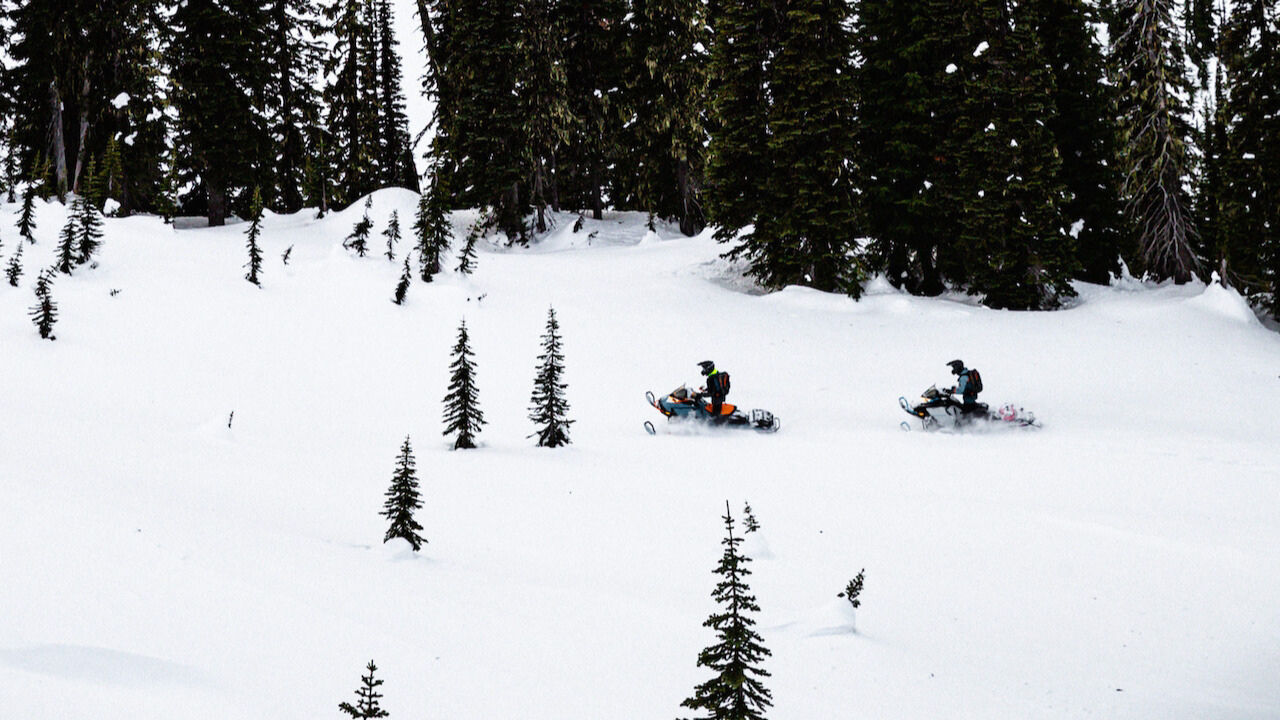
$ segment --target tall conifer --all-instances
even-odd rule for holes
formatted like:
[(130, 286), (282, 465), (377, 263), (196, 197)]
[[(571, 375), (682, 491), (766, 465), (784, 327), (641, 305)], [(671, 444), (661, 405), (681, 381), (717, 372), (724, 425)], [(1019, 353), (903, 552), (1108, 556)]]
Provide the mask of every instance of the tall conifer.
[(260, 276), (262, 265), (262, 253), (258, 243), (261, 232), (261, 224), (263, 213), (263, 202), (260, 189), (255, 188), (251, 204), (250, 213), (251, 221), (246, 233), (247, 241), (248, 260), (246, 264), (248, 271), (244, 279), (257, 286), (261, 287)]
[(567, 385), (563, 380), (564, 362), (558, 323), (554, 308), (550, 308), (548, 314), (545, 333), (542, 337), (543, 343), (543, 353), (537, 357), (539, 364), (530, 406), (530, 419), (537, 427), (538, 447), (558, 447), (569, 444), (568, 428), (574, 421), (567, 419), (569, 405), (564, 395)]
[(400, 450), (391, 484), (385, 494), (386, 498), (382, 515), (388, 519), (389, 526), (384, 537), (384, 543), (394, 538), (401, 538), (407, 541), (415, 552), (420, 550), (422, 545), (427, 542), (419, 533), (424, 527), (413, 518), (414, 511), (422, 507), (415, 467), (415, 461), (410, 443), (410, 439), (407, 435)]
[(420, 196), (413, 229), (416, 237), (420, 266), (420, 276), (424, 282), (431, 282), (434, 276), (441, 271), (442, 259), (449, 249), (452, 241), (452, 228), (449, 220), (447, 204), (447, 192), (443, 186), (438, 167), (434, 163), (429, 172), (428, 186)]
[(475, 439), (485, 421), (478, 404), (478, 390), (475, 383), (475, 368), (465, 320), (459, 326), (457, 341), (453, 349), (452, 375), (448, 393), (444, 399), (445, 409), (444, 420), (446, 425), (443, 435), (448, 436), (455, 434), (454, 449), (476, 448)]
[(52, 288), (54, 277), (54, 269), (45, 269), (38, 277), (35, 289), (36, 304), (30, 309), (30, 314), (40, 336), (44, 339), (55, 340), (52, 330), (58, 318), (57, 306), (52, 297)]

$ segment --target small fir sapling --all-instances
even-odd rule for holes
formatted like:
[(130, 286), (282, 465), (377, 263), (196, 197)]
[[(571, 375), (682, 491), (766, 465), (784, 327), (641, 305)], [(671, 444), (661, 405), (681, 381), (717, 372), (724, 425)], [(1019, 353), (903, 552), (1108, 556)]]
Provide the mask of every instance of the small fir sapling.
[(21, 261), (24, 245), (20, 240), (15, 250), (11, 255), (5, 271), (6, 277), (9, 283), (13, 287), (18, 287), (19, 283), (19, 279), (23, 273)]
[(531, 399), (530, 419), (539, 429), (534, 433), (538, 438), (537, 445), (543, 447), (558, 447), (569, 444), (568, 428), (574, 421), (567, 419), (569, 405), (565, 397), (566, 383), (562, 380), (564, 364), (559, 327), (554, 308), (550, 308), (543, 338), (543, 353), (538, 356), (539, 366)]
[(444, 419), (446, 427), (443, 433), (446, 437), (457, 433), (453, 449), (466, 449), (475, 448), (475, 437), (485, 423), (482, 412), (478, 405), (478, 391), (475, 384), (475, 371), (466, 324), (464, 319), (459, 328), (457, 341), (453, 349), (452, 375), (448, 393), (444, 399), (445, 409)]
[(99, 173), (96, 158), (90, 157), (85, 169), (83, 180), (83, 191), (82, 196), (87, 203), (97, 208), (101, 208), (104, 201), (103, 178)]
[(738, 547), (743, 538), (734, 535), (733, 518), (726, 500), (724, 552), (715, 573), (721, 577), (712, 595), (722, 609), (712, 614), (703, 625), (715, 629), (718, 642), (699, 653), (697, 665), (711, 670), (715, 675), (696, 687), (692, 696), (681, 703), (683, 707), (704, 711), (708, 720), (763, 720), (765, 711), (771, 706), (771, 694), (760, 679), (771, 675), (759, 665), (771, 653), (763, 644), (763, 638), (754, 630), (755, 621), (752, 615), (761, 611), (745, 579), (751, 574), (747, 566), (751, 559), (739, 553)]
[(748, 501), (744, 506), (744, 534), (758, 531), (760, 526)]
[(394, 292), (393, 302), (398, 305), (403, 305), (412, 280), (412, 272), (410, 268), (410, 253), (406, 253), (403, 262), (403, 270)]
[(88, 198), (78, 198), (72, 203), (72, 208), (77, 224), (78, 255), (76, 259), (77, 264), (84, 264), (89, 262), (94, 254), (101, 245), (101, 239), (103, 235), (102, 220), (97, 206)]
[(372, 659), (367, 666), (368, 674), (363, 676), (361, 687), (356, 690), (357, 702), (354, 706), (346, 701), (339, 704), (340, 711), (359, 720), (364, 720), (389, 716), (389, 713), (380, 707), (379, 700), (384, 696), (376, 690), (383, 684), (382, 680), (373, 678), (377, 668)]
[(288, 265), (291, 258), (291, 254), (293, 249), (293, 245), (289, 245), (286, 249), (282, 255), (282, 264)]
[(156, 197), (156, 208), (165, 224), (171, 224), (178, 211), (177, 195), (179, 182), (177, 175), (178, 171), (177, 149), (170, 153), (167, 169), (162, 176)]
[(428, 543), (419, 533), (423, 528), (413, 517), (414, 511), (422, 507), (418, 481), (415, 470), (415, 461), (410, 443), (410, 439), (407, 435), (401, 447), (390, 487), (386, 492), (386, 500), (381, 514), (389, 520), (389, 526), (384, 537), (384, 543), (394, 538), (401, 538), (407, 541), (415, 552), (420, 550), (422, 545)]
[(463, 248), (458, 258), (459, 262), (456, 271), (464, 275), (469, 275), (474, 271), (477, 257), (476, 252), (476, 247), (479, 240), (488, 230), (493, 220), (482, 216), (470, 229), (465, 239)]
[(56, 339), (52, 332), (53, 327), (57, 320), (57, 306), (51, 296), (54, 274), (54, 270), (46, 269), (40, 274), (35, 287), (36, 304), (30, 309), (31, 316), (41, 338), (52, 340)]
[(368, 250), (368, 240), (373, 224), (369, 216), (372, 199), (370, 195), (365, 201), (363, 218), (356, 223), (351, 234), (344, 240), (344, 247), (355, 250), (359, 257), (364, 257)]
[(386, 252), (385, 254), (389, 261), (394, 261), (395, 257), (395, 246), (401, 239), (401, 230), (398, 215), (398, 211), (393, 210), (390, 216), (387, 227), (382, 234), (387, 239)]
[(433, 170), (427, 191), (420, 195), (413, 229), (418, 242), (420, 266), (420, 276), (424, 282), (431, 282), (433, 277), (441, 271), (442, 258), (447, 253), (452, 241), (452, 232), (448, 214), (447, 199), (443, 194), (443, 181), (437, 172)]
[(78, 255), (76, 250), (77, 240), (76, 204), (82, 201), (77, 197), (73, 202), (71, 210), (68, 214), (67, 221), (60, 234), (55, 266), (58, 271), (70, 275), (77, 263)]
[(101, 203), (110, 198), (119, 199), (122, 195), (122, 187), (124, 175), (123, 170), (123, 164), (119, 144), (113, 135), (108, 141), (98, 182), (100, 187)]
[(34, 217), (34, 200), (36, 193), (34, 184), (28, 184), (23, 193), (23, 201), (17, 228), (20, 236), (24, 238), (31, 244), (35, 244), (34, 231), (37, 227)]
[(251, 222), (247, 232), (247, 239), (248, 261), (245, 266), (248, 270), (245, 279), (257, 286), (261, 287), (259, 274), (262, 268), (262, 253), (257, 241), (261, 234), (261, 223), (263, 215), (263, 204), (259, 187), (255, 188), (250, 207)]
[(865, 567), (849, 582), (844, 591), (838, 594), (838, 597), (847, 599), (855, 612), (860, 606), (861, 602), (859, 598), (863, 586)]

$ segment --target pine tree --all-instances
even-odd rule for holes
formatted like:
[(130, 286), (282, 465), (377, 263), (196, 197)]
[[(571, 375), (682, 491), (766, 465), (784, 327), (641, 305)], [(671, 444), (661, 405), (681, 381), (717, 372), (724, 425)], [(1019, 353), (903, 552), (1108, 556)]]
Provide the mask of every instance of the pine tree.
[(57, 306), (51, 296), (54, 273), (53, 269), (47, 269), (39, 275), (35, 288), (36, 304), (29, 310), (41, 338), (55, 340), (52, 330), (57, 320)]
[(428, 187), (420, 197), (413, 229), (418, 242), (417, 247), (419, 254), (421, 279), (425, 282), (431, 282), (433, 277), (441, 271), (442, 258), (447, 253), (452, 242), (452, 229), (449, 219), (447, 204), (447, 192), (443, 185), (438, 165), (433, 165), (429, 173)]
[(265, 104), (271, 66), (263, 55), (273, 46), (266, 32), (266, 13), (257, 0), (190, 0), (178, 4), (172, 19), (173, 35), (167, 50), (173, 84), (172, 102), (178, 113), (177, 147), (182, 149), (180, 160), (184, 167), (184, 180), (199, 181), (210, 225), (223, 226), (237, 195), (261, 182), (260, 174), (272, 151)]
[(966, 252), (968, 292), (983, 295), (986, 306), (1003, 309), (1040, 310), (1058, 307), (1062, 298), (1075, 295), (1069, 283), (1075, 269), (1074, 245), (1065, 228), (1060, 210), (1066, 199), (1059, 178), (1060, 166), (1054, 140), (1047, 126), (1056, 112), (1051, 97), (1052, 77), (1043, 57), (1027, 3), (1009, 6), (1004, 0), (978, 0), (969, 14), (970, 37), (989, 39), (989, 47), (965, 64), (966, 93), (962, 111), (969, 140), (961, 146), (959, 185), (969, 196), (958, 199), (962, 204), (959, 238)]
[(778, 15), (778, 47), (766, 75), (772, 93), (767, 147), (770, 177), (759, 199), (768, 204), (759, 208), (754, 232), (728, 254), (750, 259), (749, 274), (771, 289), (796, 284), (858, 297), (863, 270), (853, 252), (853, 240), (858, 236), (852, 169), (848, 161), (853, 154), (854, 113), (851, 82), (852, 41), (847, 28), (851, 11), (846, 0), (791, 0)]
[(395, 246), (401, 239), (401, 231), (398, 216), (398, 211), (393, 210), (390, 216), (387, 228), (382, 233), (387, 240), (386, 251), (386, 256), (390, 262), (395, 260)]
[(1056, 142), (1060, 164), (1059, 178), (1067, 197), (1062, 209), (1064, 221), (1076, 231), (1076, 255), (1080, 262), (1077, 279), (1107, 285), (1112, 274), (1119, 274), (1119, 259), (1123, 256), (1131, 259), (1135, 253), (1126, 240), (1126, 229), (1119, 197), (1120, 180), (1117, 150), (1119, 130), (1114, 119), (1115, 90), (1105, 82), (1105, 61), (1093, 28), (1099, 13), (1081, 0), (1046, 0), (1026, 6), (1035, 13), (1035, 28), (1052, 76), (1051, 95), (1057, 112), (1045, 121)]
[(70, 275), (77, 264), (79, 255), (77, 251), (78, 239), (77, 217), (81, 211), (80, 207), (84, 201), (76, 195), (67, 214), (67, 220), (59, 236), (55, 267), (58, 271)]
[(482, 412), (478, 405), (478, 391), (475, 384), (475, 369), (466, 326), (464, 319), (459, 328), (458, 338), (452, 352), (454, 359), (451, 365), (452, 375), (448, 394), (444, 397), (446, 427), (443, 434), (447, 436), (457, 433), (453, 449), (475, 448), (475, 437), (485, 423)]
[(749, 502), (744, 504), (744, 534), (758, 531), (761, 528), (754, 514)]
[(170, 154), (162, 174), (162, 178), (157, 190), (155, 204), (156, 210), (161, 216), (165, 224), (171, 224), (179, 209), (177, 196), (178, 188), (178, 159), (176, 149)]
[(10, 127), (7, 137), (6, 150), (4, 164), (4, 173), (7, 189), (7, 203), (15, 203), (15, 193), (17, 181), (17, 170), (18, 166), (15, 128), (17, 124), (16, 121), (11, 121)]
[(104, 198), (104, 178), (98, 167), (96, 158), (90, 157), (86, 168), (84, 181), (81, 185), (82, 189), (82, 195), (86, 204), (98, 209), (103, 208)]
[(322, 12), (327, 23), (325, 30), (335, 38), (323, 65), (329, 80), (324, 90), (324, 100), (327, 107), (326, 127), (327, 137), (326, 149), (332, 159), (333, 204), (341, 207), (378, 188), (378, 114), (376, 44), (372, 0), (333, 0)]
[(489, 215), (482, 215), (472, 226), (469, 230), (458, 258), (457, 272), (464, 275), (469, 275), (474, 272), (477, 259), (477, 244), (480, 238), (487, 233), (493, 222), (493, 217)]
[(24, 245), (20, 240), (15, 250), (11, 255), (5, 271), (7, 280), (12, 287), (18, 287), (20, 278), (23, 272), (21, 261)]
[(759, 666), (763, 659), (771, 654), (754, 628), (755, 621), (751, 614), (761, 611), (745, 579), (751, 574), (747, 566), (751, 559), (740, 554), (738, 546), (743, 539), (734, 535), (733, 519), (726, 501), (724, 552), (715, 573), (721, 578), (711, 596), (725, 609), (711, 615), (703, 625), (716, 631), (718, 642), (699, 653), (698, 666), (710, 669), (715, 675), (696, 687), (693, 696), (683, 701), (682, 706), (706, 713), (703, 717), (709, 720), (763, 720), (765, 711), (772, 705), (771, 694), (761, 681), (770, 674)]
[(97, 194), (95, 206), (101, 208), (105, 200), (109, 198), (121, 201), (125, 195), (123, 162), (119, 144), (113, 135), (107, 142), (100, 173), (94, 181), (95, 185), (93, 192)]
[(313, 83), (320, 66), (322, 46), (317, 39), (321, 32), (319, 15), (314, 0), (269, 0), (266, 4), (266, 33), (271, 39), (268, 75), (268, 123), (274, 154), (271, 169), (273, 176), (272, 208), (285, 213), (297, 212), (304, 206), (305, 167), (311, 161), (307, 140), (319, 131), (321, 111), (319, 92)]
[(555, 12), (556, 0), (528, 0), (525, 4), (519, 37), (521, 101), (525, 120), (522, 130), (524, 137), (524, 158), (531, 180), (531, 201), (536, 212), (535, 229), (542, 234), (547, 231), (546, 211), (559, 209), (559, 178), (563, 170), (558, 157), (570, 139), (570, 131), (580, 123), (572, 114), (569, 102), (570, 87), (563, 54), (563, 41), (566, 31), (562, 24), (563, 19)]
[(378, 121), (377, 137), (379, 182), (380, 186), (398, 186), (417, 192), (420, 188), (413, 158), (404, 98), (398, 46), (393, 27), (394, 13), (390, 0), (376, 0), (374, 8), (374, 37), (377, 55), (376, 83), (378, 102)]
[(412, 272), (410, 268), (410, 253), (405, 253), (402, 273), (395, 289), (393, 297), (393, 302), (398, 305), (403, 305), (412, 280)]
[(770, 127), (768, 121), (767, 68), (776, 50), (778, 23), (775, 2), (750, 0), (723, 0), (711, 17), (714, 34), (708, 70), (711, 78), (709, 103), (713, 127), (710, 134), (703, 198), (709, 219), (717, 225), (716, 238), (723, 242), (733, 240), (740, 230), (754, 223), (759, 213), (773, 211), (767, 192), (772, 170), (768, 148)]
[(368, 249), (368, 240), (372, 227), (372, 220), (368, 217), (372, 199), (370, 195), (366, 200), (362, 219), (356, 223), (351, 234), (344, 240), (344, 248), (355, 250), (359, 257), (364, 257)]
[(357, 701), (355, 705), (345, 702), (339, 703), (339, 708), (343, 713), (360, 720), (364, 720), (389, 716), (389, 713), (380, 707), (379, 700), (384, 696), (376, 690), (384, 681), (373, 678), (377, 668), (372, 659), (367, 666), (368, 675), (362, 676), (362, 686), (356, 690)]
[(697, 0), (634, 0), (626, 36), (624, 76), (624, 110), (623, 151), (632, 159), (631, 172), (617, 174), (613, 196), (655, 217), (677, 221), (683, 234), (691, 236), (701, 231), (706, 223), (701, 200), (707, 136), (705, 117), (708, 89), (707, 54), (705, 48), (711, 45), (703, 3)]
[(255, 188), (251, 205), (250, 216), (251, 222), (246, 234), (247, 238), (248, 261), (245, 266), (249, 269), (245, 279), (257, 286), (261, 287), (259, 275), (262, 267), (262, 253), (258, 243), (261, 232), (261, 223), (263, 215), (263, 204), (260, 189)]
[(22, 206), (17, 227), (20, 236), (35, 245), (34, 231), (37, 227), (34, 217), (34, 199), (36, 192), (35, 182), (30, 182), (23, 192), (22, 201)]
[(78, 250), (77, 264), (84, 264), (89, 263), (93, 255), (101, 245), (103, 234), (103, 223), (99, 209), (88, 197), (77, 199), (72, 205), (72, 212), (76, 218)]
[(423, 507), (420, 497), (418, 480), (415, 471), (415, 462), (410, 443), (410, 439), (407, 435), (401, 447), (390, 487), (386, 492), (386, 500), (382, 514), (390, 523), (384, 539), (384, 543), (394, 538), (401, 538), (407, 541), (416, 553), (426, 541), (419, 533), (423, 528), (413, 517), (414, 511)]
[(543, 353), (538, 356), (539, 365), (532, 394), (529, 419), (539, 428), (534, 434), (538, 437), (538, 446), (556, 448), (570, 443), (567, 427), (575, 421), (567, 419), (569, 405), (564, 395), (567, 385), (563, 380), (564, 364), (559, 327), (554, 308), (550, 308), (543, 338)]
[(1171, 278), (1182, 284), (1192, 279), (1201, 264), (1194, 247), (1196, 231), (1191, 222), (1191, 206), (1187, 187), (1190, 126), (1184, 99), (1191, 96), (1190, 83), (1185, 75), (1183, 45), (1173, 18), (1174, 0), (1124, 0), (1122, 8), (1127, 24), (1113, 46), (1113, 54), (1119, 66), (1120, 105), (1123, 131), (1123, 192), (1130, 221), (1136, 226), (1142, 255), (1147, 271), (1158, 279)]

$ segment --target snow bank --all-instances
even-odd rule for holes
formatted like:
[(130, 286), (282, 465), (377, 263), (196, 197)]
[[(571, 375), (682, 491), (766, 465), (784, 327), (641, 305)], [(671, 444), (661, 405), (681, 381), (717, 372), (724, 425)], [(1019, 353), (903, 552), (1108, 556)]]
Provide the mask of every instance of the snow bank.
[(1185, 301), (1187, 306), (1212, 315), (1227, 321), (1252, 326), (1260, 324), (1256, 314), (1248, 301), (1233, 288), (1227, 287), (1220, 282), (1216, 272), (1201, 294)]

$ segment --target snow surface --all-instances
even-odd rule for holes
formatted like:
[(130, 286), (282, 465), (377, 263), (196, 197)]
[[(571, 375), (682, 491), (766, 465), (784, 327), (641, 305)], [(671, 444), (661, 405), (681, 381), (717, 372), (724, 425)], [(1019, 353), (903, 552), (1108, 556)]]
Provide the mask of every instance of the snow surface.
[[(404, 308), (390, 303), (401, 265), (374, 254), (360, 260), (340, 247), (363, 203), (315, 222), (311, 213), (265, 217), (263, 289), (244, 282), (244, 225), (176, 231), (152, 217), (109, 219), (98, 267), (56, 278), (57, 342), (40, 341), (27, 315), (37, 268), (50, 264), (64, 209), (38, 202), (38, 244), (27, 248), (21, 288), (0, 284), (0, 549), (0, 692), (6, 717), (69, 720), (336, 718), (374, 658), (391, 718), (680, 718), (679, 704), (706, 675), (695, 657), (713, 639), (706, 629), (726, 498), (737, 514), (749, 500), (763, 529), (747, 539), (777, 718), (1275, 718), (1280, 716), (1280, 459), (1275, 408), (1280, 405), (1280, 337), (1251, 321), (1240, 297), (1218, 285), (1081, 285), (1078, 304), (1055, 314), (991, 311), (962, 296), (911, 298), (876, 278), (861, 302), (797, 287), (763, 295), (743, 281), (708, 235), (683, 240), (669, 225), (648, 233), (642, 216), (611, 214), (573, 234), (570, 215), (532, 249), (483, 248), (475, 275), (413, 284)], [(952, 379), (943, 363), (958, 357), (983, 371), (989, 403), (1018, 402), (1046, 423), (1041, 431), (956, 435), (900, 431), (897, 398)], [(708, 358), (733, 374), (732, 402), (774, 410), (783, 421), (780, 433), (670, 432), (641, 396), (697, 380), (697, 362)], [(563, 330), (575, 444), (558, 451), (531, 447), (527, 407), (547, 306), (555, 305)], [(477, 451), (450, 452), (440, 430), (450, 345), (464, 316), (474, 343), (486, 425)], [(429, 543), (416, 555), (402, 543), (382, 544), (384, 494), (404, 435), (411, 435), (426, 505), (419, 515)], [(376, 233), (394, 208), (412, 218), (416, 195), (386, 190), (373, 196)], [(867, 578), (856, 625), (839, 591), (863, 567)], [(17, 205), (0, 206), (0, 257), (16, 246)], [(645, 418), (660, 425), (657, 438), (640, 430)]]

